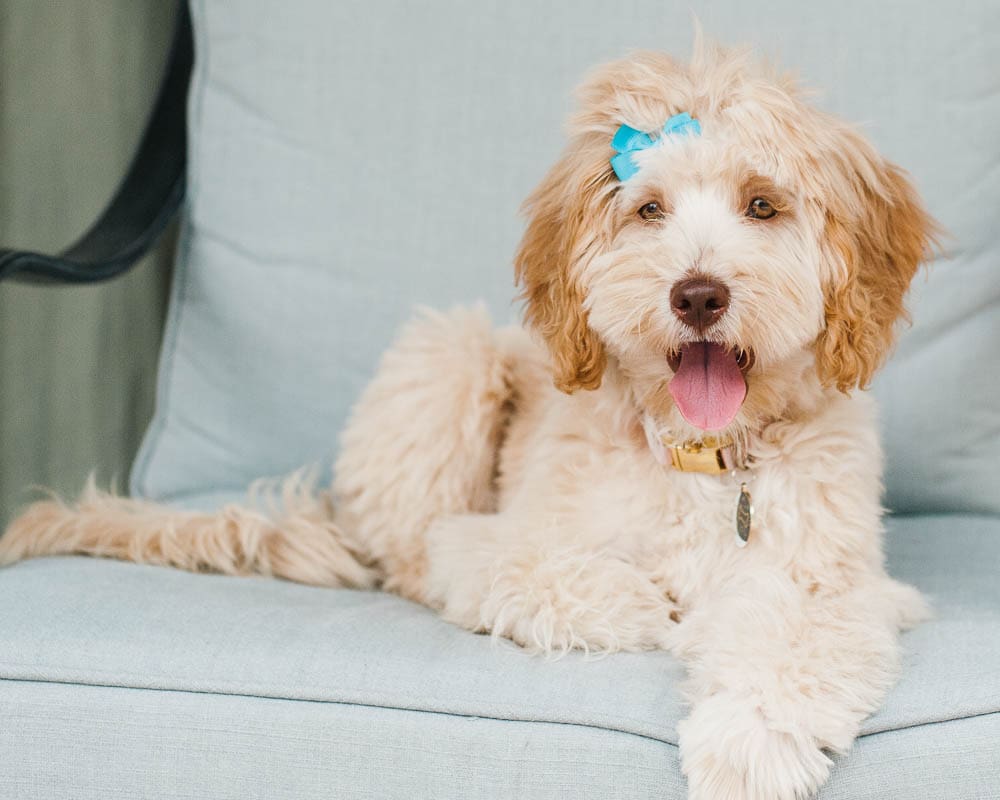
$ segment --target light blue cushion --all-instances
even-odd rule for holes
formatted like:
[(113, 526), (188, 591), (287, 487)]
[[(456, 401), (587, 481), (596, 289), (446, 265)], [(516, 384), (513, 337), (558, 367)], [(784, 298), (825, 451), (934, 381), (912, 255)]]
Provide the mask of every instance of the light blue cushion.
[[(132, 476), (133, 493), (163, 499), (241, 487), (257, 476), (282, 474), (307, 462), (329, 463), (345, 415), (398, 326), (419, 302), (438, 307), (485, 298), (499, 320), (515, 315), (510, 262), (521, 228), (517, 207), (559, 153), (572, 88), (591, 66), (640, 46), (687, 54), (693, 32), (687, 0), (517, 2), (479, 4), (304, 0), (193, 0), (197, 61), (191, 101), (189, 196), (160, 375), (157, 413)], [(755, 3), (727, 0), (697, 6), (707, 34), (729, 43), (751, 42), (821, 90), (820, 104), (865, 126), (884, 153), (910, 169), (934, 213), (953, 234), (945, 243), (951, 255), (917, 282), (913, 306), (917, 322), (878, 385), (890, 461), (887, 502), (896, 510), (1000, 510), (1000, 494), (993, 489), (1000, 445), (996, 376), (1000, 373), (1000, 240), (995, 231), (1000, 199), (1000, 86), (1000, 4), (993, 0), (946, 3), (853, 0), (804, 6), (794, 0)]]
[(675, 749), (654, 740), (585, 727), (543, 723), (524, 723), (343, 704), (272, 700), (250, 697), (27, 682), (0, 681), (0, 713), (15, 711), (0, 728), (0, 753), (18, 768), (0, 770), (0, 795), (7, 799), (150, 800), (271, 800), (278, 797), (293, 800), (546, 800), (671, 799), (685, 796)]
[[(413, 798), (685, 797), (676, 754), (676, 725), (684, 710), (676, 689), (682, 670), (667, 654), (626, 654), (591, 661), (576, 653), (552, 663), (448, 625), (423, 608), (384, 594), (318, 589), (262, 579), (235, 579), (96, 560), (61, 558), (25, 562), (0, 572), (0, 763), (19, 767), (0, 771), (0, 797), (260, 796)], [(1000, 519), (956, 515), (895, 519), (890, 538), (890, 569), (931, 594), (938, 618), (904, 636), (907, 668), (882, 710), (866, 722), (854, 750), (837, 763), (821, 799), (984, 798), (1000, 778), (1000, 761), (994, 757), (1000, 729), (1000, 587), (995, 576), (1000, 553)]]

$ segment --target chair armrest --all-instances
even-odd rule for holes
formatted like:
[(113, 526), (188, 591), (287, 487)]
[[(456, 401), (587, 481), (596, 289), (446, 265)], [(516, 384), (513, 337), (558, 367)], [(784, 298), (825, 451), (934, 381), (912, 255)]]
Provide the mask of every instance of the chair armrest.
[(127, 270), (150, 249), (181, 205), (185, 191), (187, 112), (187, 94), (193, 61), (193, 46), (189, 11), (186, 0), (181, 0), (167, 68), (154, 108), (129, 168), (112, 199), (96, 222), (73, 244), (57, 255), (0, 248), (0, 280), (8, 278), (35, 283), (87, 283), (109, 279)]

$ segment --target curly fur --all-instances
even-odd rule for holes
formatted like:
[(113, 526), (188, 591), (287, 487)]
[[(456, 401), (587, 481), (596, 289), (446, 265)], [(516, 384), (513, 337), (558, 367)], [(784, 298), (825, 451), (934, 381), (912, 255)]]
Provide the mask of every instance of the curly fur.
[[(69, 551), (236, 574), (255, 572), (329, 586), (381, 586), (434, 608), (454, 623), (544, 652), (670, 649), (687, 664), (690, 713), (678, 729), (691, 800), (797, 800), (813, 794), (829, 774), (830, 754), (848, 749), (862, 719), (877, 707), (899, 668), (898, 632), (928, 613), (919, 593), (887, 577), (882, 555), (881, 454), (866, 386), (890, 349), (908, 284), (932, 245), (935, 228), (906, 177), (849, 126), (805, 104), (792, 80), (756, 66), (744, 55), (700, 45), (690, 65), (648, 52), (602, 68), (585, 83), (565, 154), (527, 201), (528, 227), (515, 261), (530, 330), (494, 330), (481, 309), (424, 314), (405, 329), (357, 406), (345, 433), (330, 505), (295, 477), (281, 506), (265, 512), (231, 506), (216, 514), (189, 514), (87, 490), (75, 507), (51, 499), (34, 505), (0, 538), (0, 562)], [(755, 353), (742, 408), (726, 429), (754, 458), (748, 475), (757, 509), (749, 547), (735, 548), (732, 516), (739, 483), (731, 478), (673, 472), (657, 462), (647, 446), (643, 424), (679, 442), (705, 435), (681, 416), (669, 392), (669, 355), (694, 337), (666, 302), (673, 284), (694, 274), (726, 283), (732, 298), (726, 314), (705, 334), (718, 344)], [(676, 138), (637, 154), (638, 174), (621, 184), (609, 169), (610, 140), (620, 124), (651, 131), (682, 110), (701, 120), (703, 136)], [(764, 194), (779, 212), (769, 221), (746, 218), (747, 199)], [(658, 202), (664, 217), (647, 222), (635, 212), (649, 202)]]

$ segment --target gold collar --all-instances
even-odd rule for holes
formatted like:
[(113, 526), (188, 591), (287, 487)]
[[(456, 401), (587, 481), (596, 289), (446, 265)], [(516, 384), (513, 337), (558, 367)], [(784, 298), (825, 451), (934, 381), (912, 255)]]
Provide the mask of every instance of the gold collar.
[[(745, 442), (736, 443), (732, 437), (704, 437), (700, 440), (676, 444), (661, 434), (648, 412), (642, 415), (642, 422), (648, 445), (655, 459), (664, 466), (668, 464), (678, 471), (719, 476), (730, 473), (736, 478), (736, 471), (749, 469), (750, 458), (747, 453)], [(751, 531), (754, 509), (748, 486), (749, 476), (740, 486), (735, 519), (736, 545), (741, 548), (747, 545)]]
[(643, 426), (649, 447), (654, 456), (661, 464), (670, 466), (678, 471), (714, 475), (721, 475), (746, 468), (745, 450), (739, 448), (732, 437), (705, 437), (701, 440), (676, 443), (660, 433), (654, 421), (648, 413), (644, 413), (642, 419)]
[(680, 444), (673, 444), (661, 438), (670, 465), (679, 471), (715, 475), (730, 473), (738, 467), (733, 439), (729, 438), (706, 437), (698, 442), (688, 442)]

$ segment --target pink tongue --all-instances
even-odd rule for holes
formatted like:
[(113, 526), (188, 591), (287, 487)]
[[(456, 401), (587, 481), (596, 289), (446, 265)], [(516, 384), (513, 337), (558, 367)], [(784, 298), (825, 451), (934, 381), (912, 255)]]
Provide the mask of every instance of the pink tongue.
[(669, 385), (669, 390), (684, 418), (693, 425), (705, 430), (719, 430), (727, 426), (736, 416), (746, 396), (746, 384), (737, 362), (736, 354), (715, 343), (699, 342), (685, 345), (682, 350), (680, 364)]

